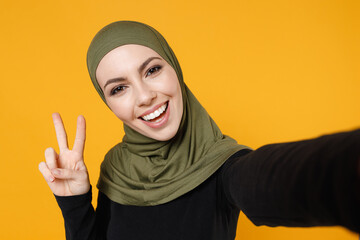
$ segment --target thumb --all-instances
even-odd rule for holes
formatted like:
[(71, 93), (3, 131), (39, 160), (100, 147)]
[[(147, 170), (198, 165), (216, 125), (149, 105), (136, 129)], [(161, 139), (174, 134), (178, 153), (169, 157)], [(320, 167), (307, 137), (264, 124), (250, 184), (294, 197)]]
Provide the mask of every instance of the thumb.
[(72, 170), (68, 169), (64, 169), (56, 168), (54, 169), (52, 169), (51, 172), (55, 178), (62, 179), (71, 179), (76, 178), (76, 172)]

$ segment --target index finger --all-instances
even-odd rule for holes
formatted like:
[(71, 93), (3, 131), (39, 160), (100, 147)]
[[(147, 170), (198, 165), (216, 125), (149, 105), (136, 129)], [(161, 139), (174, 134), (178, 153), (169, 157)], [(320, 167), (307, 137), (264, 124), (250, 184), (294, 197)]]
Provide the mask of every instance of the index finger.
[(61, 151), (67, 149), (68, 149), (67, 136), (61, 117), (59, 113), (53, 113), (52, 115), (55, 128), (57, 139), (60, 150)]
[(77, 124), (76, 135), (74, 143), (73, 150), (80, 153), (83, 153), (86, 136), (86, 125), (85, 118), (81, 115), (79, 115), (77, 120)]

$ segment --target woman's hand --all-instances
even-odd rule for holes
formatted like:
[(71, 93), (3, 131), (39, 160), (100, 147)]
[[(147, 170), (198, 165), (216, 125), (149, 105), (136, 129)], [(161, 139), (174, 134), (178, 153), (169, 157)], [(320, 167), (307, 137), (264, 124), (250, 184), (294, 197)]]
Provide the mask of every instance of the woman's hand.
[(74, 145), (72, 151), (68, 147), (67, 136), (60, 116), (57, 112), (52, 115), (55, 128), (60, 153), (58, 155), (53, 148), (47, 148), (45, 151), (46, 162), (41, 162), (39, 165), (39, 170), (43, 175), (53, 193), (58, 196), (68, 196), (85, 194), (90, 190), (90, 184), (88, 174), (84, 161), (83, 156), (86, 132), (86, 126), (84, 117), (80, 115), (77, 120), (77, 127)]

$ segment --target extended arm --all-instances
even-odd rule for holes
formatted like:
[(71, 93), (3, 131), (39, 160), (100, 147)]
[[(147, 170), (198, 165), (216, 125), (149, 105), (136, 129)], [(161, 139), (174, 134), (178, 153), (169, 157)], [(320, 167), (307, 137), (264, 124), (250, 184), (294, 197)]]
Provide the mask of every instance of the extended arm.
[(360, 130), (355, 131), (339, 133), (303, 141), (266, 145), (245, 155), (233, 158), (224, 166), (223, 181), (225, 192), (229, 201), (240, 208), (255, 225), (281, 226), (321, 226), (342, 225), (354, 231), (360, 232), (360, 179), (359, 175), (360, 151)]

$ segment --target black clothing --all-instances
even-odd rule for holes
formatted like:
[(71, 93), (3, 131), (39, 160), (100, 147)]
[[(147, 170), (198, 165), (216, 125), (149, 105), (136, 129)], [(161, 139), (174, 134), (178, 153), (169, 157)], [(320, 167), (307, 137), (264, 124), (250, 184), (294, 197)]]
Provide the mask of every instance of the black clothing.
[(219, 240), (234, 240), (239, 212), (243, 211), (252, 222), (257, 225), (278, 226), (322, 226), (341, 225), (351, 230), (360, 232), (360, 130), (323, 136), (315, 139), (294, 142), (266, 145), (254, 151), (242, 150), (230, 157), (221, 168), (197, 188), (170, 202), (161, 205), (144, 207), (122, 205), (108, 199), (103, 193), (99, 192), (97, 208), (95, 212), (91, 204), (91, 190), (83, 195), (67, 197), (55, 196), (64, 216), (67, 239), (150, 239)]

